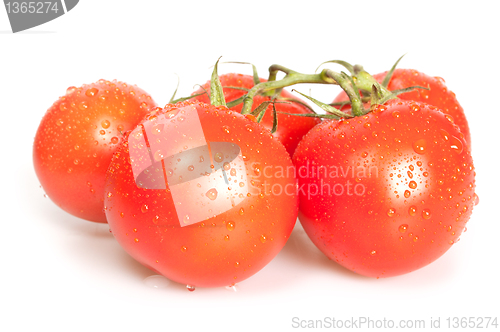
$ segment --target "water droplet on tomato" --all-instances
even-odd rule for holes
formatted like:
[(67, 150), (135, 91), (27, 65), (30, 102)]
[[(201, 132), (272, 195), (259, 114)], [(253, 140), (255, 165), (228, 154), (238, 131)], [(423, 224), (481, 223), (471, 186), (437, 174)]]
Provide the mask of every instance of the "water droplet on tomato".
[(260, 241), (261, 243), (265, 243), (267, 239), (265, 235), (261, 235), (260, 237)]
[(218, 193), (216, 189), (215, 188), (211, 188), (213, 189), (208, 190), (205, 195), (211, 200), (215, 200), (217, 197)]
[(190, 222), (190, 218), (189, 215), (185, 215), (183, 219), (183, 221), (186, 225), (187, 224)]
[(429, 209), (423, 209), (422, 212), (422, 217), (425, 219), (430, 219), (431, 217), (431, 213)]
[(475, 206), (479, 204), (479, 198), (477, 194), (475, 192), (474, 195), (473, 201)]
[(186, 289), (191, 292), (195, 291), (195, 286), (190, 285), (186, 285)]
[(154, 158), (156, 161), (160, 161), (164, 159), (164, 156), (161, 150), (157, 150), (154, 154)]
[(188, 171), (193, 171), (194, 170), (194, 166), (193, 165), (189, 165), (191, 166), (188, 166)]
[(410, 181), (409, 183), (409, 187), (412, 189), (416, 189), (417, 187), (417, 183), (414, 181)]
[(116, 137), (112, 137), (110, 141), (111, 141), (112, 144), (117, 144), (119, 141), (120, 140)]
[(89, 88), (91, 89), (87, 89), (85, 95), (89, 97), (93, 97), (97, 94), (99, 90), (96, 88)]
[(230, 134), (230, 130), (228, 126), (222, 126), (222, 129), (225, 133)]
[(187, 251), (187, 247), (186, 246), (182, 246), (181, 248), (181, 252), (186, 252)]
[(408, 212), (410, 216), (415, 216), (417, 212), (417, 208), (414, 206), (410, 206)]
[(451, 136), (449, 142), (450, 140), (450, 148), (455, 152), (458, 154), (461, 154), (463, 150), (463, 144), (461, 140), (454, 136)]
[(245, 211), (244, 210), (243, 208), (240, 208), (239, 213), (241, 215), (243, 215)]
[(405, 233), (407, 231), (408, 227), (408, 225), (407, 224), (403, 224), (401, 225), (400, 225), (398, 229), (400, 233)]
[(222, 162), (224, 159), (224, 157), (222, 153), (218, 152), (214, 155), (214, 160), (217, 162)]
[(376, 250), (372, 250), (370, 253), (372, 256), (376, 254)]
[(145, 204), (143, 205), (142, 205), (141, 209), (142, 213), (144, 213), (148, 212), (149, 207), (147, 206), (149, 205)]
[(235, 223), (232, 221), (228, 221), (226, 224), (226, 226), (227, 230), (232, 231), (235, 229)]
[(420, 139), (413, 142), (413, 149), (416, 153), (421, 154), (425, 154), (426, 150), (426, 143), (425, 139)]
[(110, 127), (110, 122), (107, 120), (103, 120), (101, 123), (102, 128), (106, 129)]
[(76, 92), (76, 87), (72, 86), (68, 87), (66, 91), (66, 95), (68, 95), (74, 92), (75, 90)]
[(395, 215), (396, 211), (394, 208), (389, 208), (387, 212), (387, 214), (389, 217), (393, 217)]
[(411, 196), (411, 192), (409, 190), (405, 190), (404, 195), (405, 198), (409, 198)]

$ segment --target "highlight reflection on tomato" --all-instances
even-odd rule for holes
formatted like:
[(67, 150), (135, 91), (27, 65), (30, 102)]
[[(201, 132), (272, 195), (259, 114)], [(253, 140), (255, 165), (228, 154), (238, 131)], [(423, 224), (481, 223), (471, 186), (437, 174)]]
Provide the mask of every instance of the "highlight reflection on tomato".
[(113, 234), (125, 250), (139, 262), (172, 280), (192, 286), (208, 287), (227, 286), (248, 278), (269, 263), (286, 243), (297, 218), (298, 202), (294, 172), (277, 173), (271, 170), (294, 169), (291, 160), (283, 145), (258, 124), (224, 107), (217, 107), (198, 102), (182, 102), (151, 113), (138, 127), (129, 133), (127, 139), (114, 156), (108, 171), (105, 200), (106, 215)]

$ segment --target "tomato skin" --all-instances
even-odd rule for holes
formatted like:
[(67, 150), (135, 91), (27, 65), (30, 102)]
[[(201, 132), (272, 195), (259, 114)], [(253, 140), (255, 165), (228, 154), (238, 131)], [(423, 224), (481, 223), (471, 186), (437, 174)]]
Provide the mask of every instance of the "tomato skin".
[[(309, 132), (298, 146), (293, 159), (299, 179), (299, 192), (300, 204), (299, 219), (308, 235), (315, 244), (326, 256), (353, 271), (366, 276), (379, 278), (400, 275), (416, 270), (434, 261), (448, 250), (457, 241), (470, 217), (475, 202), (475, 173), (470, 151), (458, 127), (436, 108), (423, 103), (393, 100), (364, 116), (343, 121), (325, 121)], [(318, 177), (318, 168), (323, 166), (323, 170)], [(322, 194), (312, 195), (314, 189)]]
[[(207, 142), (229, 142), (237, 144), (241, 149), (240, 166), (243, 159), (246, 170), (246, 180), (231, 188), (241, 200), (224, 211), (216, 212), (220, 207), (224, 185), (222, 177), (214, 184), (208, 185), (204, 182), (192, 183), (180, 190), (167, 183), (164, 189), (150, 189), (139, 187), (134, 178), (134, 164), (137, 159), (131, 146), (134, 137), (125, 141), (114, 156), (108, 171), (106, 187), (105, 209), (108, 222), (114, 236), (125, 250), (140, 263), (176, 282), (198, 287), (215, 287), (232, 285), (253, 275), (273, 259), (285, 244), (295, 224), (298, 211), (298, 197), (296, 191), (296, 179), (293, 172), (288, 176), (274, 176), (270, 170), (264, 178), (266, 168), (281, 167), (294, 168), (291, 160), (283, 145), (258, 124), (222, 106), (217, 107), (198, 102), (181, 102), (149, 115), (154, 121), (171, 112), (179, 112), (186, 118), (197, 112)], [(212, 217), (184, 226), (183, 222), (205, 208), (202, 204), (214, 202)], [(174, 179), (185, 175), (164, 159), (158, 169)], [(173, 145), (173, 151), (189, 151), (182, 141), (165, 136)], [(239, 170), (234, 173), (228, 168), (228, 180), (231, 185), (236, 178), (241, 179), (244, 174)], [(270, 189), (273, 185), (288, 189), (288, 195), (275, 195)], [(177, 159), (191, 159), (186, 162), (196, 166), (202, 157), (188, 155)], [(219, 189), (218, 196), (211, 202), (208, 197), (215, 185)], [(189, 204), (186, 216), (180, 215), (179, 208)], [(259, 190), (245, 194), (244, 189), (251, 185)], [(187, 137), (197, 139), (193, 133), (177, 129)], [(130, 137), (141, 136), (142, 131), (130, 132)], [(201, 205), (195, 205), (196, 197), (200, 199)], [(268, 184), (263, 188), (258, 182)], [(146, 120), (140, 126), (147, 127)]]
[(133, 128), (156, 104), (148, 94), (140, 88), (117, 81), (98, 80), (100, 81), (80, 87), (69, 87), (66, 95), (59, 98), (47, 111), (41, 121), (34, 140), (33, 157), (35, 171), (45, 192), (50, 199), (65, 211), (77, 217), (91, 221), (102, 223), (106, 222), (103, 199), (106, 170), (111, 160), (112, 155), (122, 140), (122, 133)]
[[(459, 103), (454, 93), (448, 89), (443, 78), (430, 76), (413, 69), (395, 69), (387, 88), (392, 91), (407, 88), (413, 86), (420, 86), (428, 88), (430, 90), (418, 89), (398, 95), (399, 99), (411, 101), (423, 102), (436, 107), (453, 118), (454, 123), (458, 125), (469, 147), (471, 146), (471, 140), (469, 126), (463, 108)], [(383, 72), (373, 76), (378, 82), (382, 82), (388, 72)], [(335, 98), (334, 102), (347, 100), (347, 96), (342, 92)]]
[[(317, 124), (321, 122), (320, 118), (306, 117), (302, 117), (278, 113), (278, 126), (277, 130), (273, 135), (281, 141), (292, 157), (296, 147), (304, 135)], [(223, 87), (224, 95), (227, 102), (235, 100), (243, 96), (247, 92), (244, 90), (233, 89), (228, 87), (240, 87), (250, 89), (254, 86), (253, 76), (240, 74), (230, 73), (232, 74), (225, 74), (220, 76), (220, 80)], [(296, 102), (288, 103), (275, 103), (276, 112), (301, 114), (312, 113), (309, 108)], [(270, 131), (273, 127), (272, 105), (269, 105), (261, 122), (262, 125)], [(264, 102), (271, 100), (271, 98), (258, 95), (254, 97), (253, 108), (254, 109)], [(286, 99), (290, 99), (301, 100), (286, 90), (282, 90), (280, 97)], [(210, 94), (210, 81), (192, 94), (197, 94), (201, 93), (205, 90)], [(209, 104), (209, 96), (204, 94), (192, 99), (204, 102)], [(242, 103), (230, 108), (237, 112), (241, 112), (243, 104)], [(267, 80), (261, 78), (260, 82), (266, 82)]]

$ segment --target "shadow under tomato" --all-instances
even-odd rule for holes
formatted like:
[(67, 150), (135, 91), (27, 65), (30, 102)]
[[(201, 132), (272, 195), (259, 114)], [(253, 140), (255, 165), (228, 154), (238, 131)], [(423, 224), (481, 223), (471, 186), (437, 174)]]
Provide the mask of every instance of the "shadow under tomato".
[(330, 271), (339, 276), (352, 278), (356, 278), (360, 280), (369, 280), (370, 278), (360, 275), (342, 266), (324, 255), (312, 242), (302, 227), (298, 220), (297, 223), (287, 243), (280, 254), (281, 258), (291, 262), (289, 263), (300, 269), (305, 269), (313, 271), (315, 269), (319, 269), (325, 271)]

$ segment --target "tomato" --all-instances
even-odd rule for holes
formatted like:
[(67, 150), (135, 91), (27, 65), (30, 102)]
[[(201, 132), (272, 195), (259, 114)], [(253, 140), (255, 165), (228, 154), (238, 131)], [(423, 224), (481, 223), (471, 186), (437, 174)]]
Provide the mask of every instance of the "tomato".
[[(469, 147), (471, 142), (469, 126), (463, 108), (459, 103), (454, 93), (448, 89), (443, 78), (430, 76), (413, 69), (395, 69), (387, 87), (390, 91), (398, 90), (414, 86), (422, 86), (430, 90), (418, 89), (398, 95), (398, 99), (423, 102), (436, 107), (453, 118), (455, 124), (458, 125)], [(387, 74), (387, 71), (373, 76), (378, 82), (382, 82)], [(347, 96), (342, 92), (335, 98), (334, 102), (347, 100)]]
[(103, 208), (105, 175), (113, 153), (122, 140), (123, 132), (133, 129), (155, 104), (151, 97), (143, 90), (135, 86), (131, 86), (122, 82), (101, 80), (78, 88), (74, 87), (68, 88), (65, 96), (60, 97), (48, 110), (41, 121), (34, 140), (33, 157), (36, 174), (48, 197), (64, 210), (77, 217), (91, 221), (105, 223), (106, 219)]
[(153, 112), (131, 132), (115, 154), (109, 167), (106, 184), (105, 209), (110, 229), (123, 248), (140, 263), (174, 281), (194, 287), (214, 287), (231, 285), (250, 277), (272, 260), (285, 244), (294, 226), (298, 211), (297, 184), (291, 159), (282, 144), (260, 125), (223, 106), (215, 106), (193, 101), (167, 105), (164, 109)]
[(340, 121), (325, 121), (310, 131), (299, 144), (293, 159), (299, 179), (299, 194), (300, 204), (299, 219), (308, 235), (315, 244), (326, 256), (351, 270), (363, 275), (373, 277), (390, 277), (414, 271), (436, 260), (458, 241), (469, 219), (475, 203), (475, 172), (469, 148), (458, 127), (450, 121), (449, 117), (429, 104), (400, 100), (391, 100), (382, 106), (378, 105), (374, 111), (362, 116)]
[[(302, 137), (313, 127), (320, 122), (320, 119), (311, 117), (301, 117), (282, 113), (290, 113), (299, 114), (314, 113), (306, 106), (304, 106), (305, 102), (283, 89), (278, 100), (289, 101), (286, 103), (276, 103), (275, 108), (278, 113), (278, 125), (277, 130), (273, 135), (281, 141), (291, 156)], [(231, 73), (220, 76), (220, 81), (223, 87), (224, 95), (227, 102), (236, 100), (246, 94), (247, 91), (237, 88), (251, 89), (254, 85), (253, 76), (240, 74)], [(270, 131), (273, 127), (273, 122), (272, 105), (269, 105), (261, 122), (262, 125)], [(264, 102), (271, 100), (271, 97), (259, 95), (254, 97), (253, 108), (254, 109)], [(210, 82), (208, 82), (192, 94), (199, 94), (205, 91), (210, 92)], [(209, 103), (209, 97), (206, 93), (194, 98), (194, 99), (205, 103)], [(241, 103), (230, 108), (236, 112), (241, 112), (243, 104)], [(300, 102), (289, 102), (290, 98)], [(260, 79), (261, 82), (266, 82), (266, 79)]]

